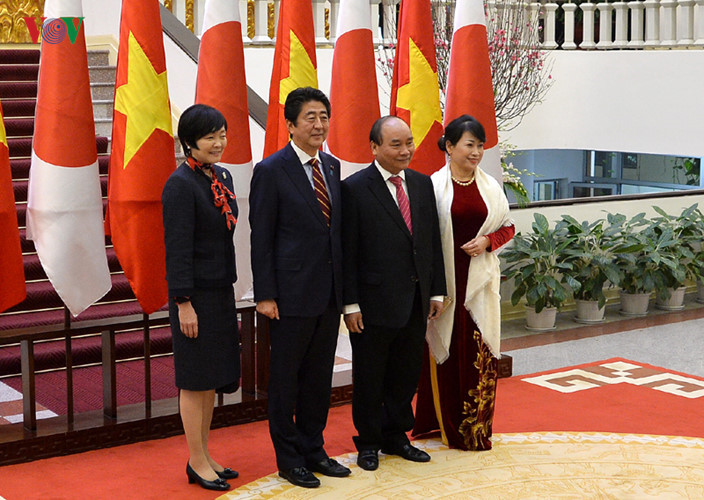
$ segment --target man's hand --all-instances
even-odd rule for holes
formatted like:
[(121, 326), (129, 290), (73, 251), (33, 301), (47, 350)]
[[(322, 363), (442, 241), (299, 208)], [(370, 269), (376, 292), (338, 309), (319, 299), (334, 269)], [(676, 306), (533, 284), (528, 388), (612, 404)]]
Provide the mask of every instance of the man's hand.
[(274, 299), (268, 299), (258, 302), (256, 305), (256, 311), (261, 314), (262, 314), (270, 319), (280, 320), (279, 313), (277, 304)]
[(358, 333), (362, 333), (364, 327), (361, 312), (354, 312), (356, 313), (344, 314), (344, 321), (347, 328), (350, 332)]
[(438, 318), (442, 313), (444, 309), (444, 303), (441, 301), (431, 300), (430, 303), (429, 313), (428, 318), (429, 320)]
[(178, 311), (180, 326), (182, 333), (189, 338), (197, 338), (198, 334), (198, 322), (197, 315), (190, 301), (178, 304)]

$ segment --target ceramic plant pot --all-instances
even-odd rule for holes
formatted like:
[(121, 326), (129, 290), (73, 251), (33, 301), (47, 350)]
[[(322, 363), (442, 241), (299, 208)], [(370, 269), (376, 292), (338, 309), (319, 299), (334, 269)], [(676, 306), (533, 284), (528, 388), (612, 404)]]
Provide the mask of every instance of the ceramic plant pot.
[(656, 302), (656, 308), (664, 310), (680, 310), (684, 308), (684, 300), (686, 288), (684, 287), (680, 287), (676, 289), (668, 289), (670, 293), (670, 298), (662, 300), (657, 298)]
[(644, 316), (647, 314), (650, 296), (650, 293), (640, 293), (632, 294), (621, 291), (620, 295), (621, 297), (621, 308), (620, 313), (627, 316)]
[(600, 323), (604, 321), (605, 310), (605, 306), (599, 308), (598, 301), (592, 300), (580, 300), (578, 299), (575, 301), (576, 305), (576, 316), (574, 320), (579, 323), (585, 323), (589, 324), (594, 323)]
[(526, 329), (533, 331), (540, 331), (551, 330), (555, 328), (556, 315), (557, 311), (556, 307), (544, 308), (540, 313), (536, 313), (533, 307), (526, 306)]

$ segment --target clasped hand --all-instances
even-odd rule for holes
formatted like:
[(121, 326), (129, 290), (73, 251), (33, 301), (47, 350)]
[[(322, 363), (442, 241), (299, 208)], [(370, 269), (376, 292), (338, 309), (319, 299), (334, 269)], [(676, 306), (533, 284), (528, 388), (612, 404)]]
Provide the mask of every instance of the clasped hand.
[(460, 247), (467, 254), (472, 257), (476, 257), (486, 251), (486, 250), (490, 245), (491, 242), (488, 236), (480, 236), (471, 240)]

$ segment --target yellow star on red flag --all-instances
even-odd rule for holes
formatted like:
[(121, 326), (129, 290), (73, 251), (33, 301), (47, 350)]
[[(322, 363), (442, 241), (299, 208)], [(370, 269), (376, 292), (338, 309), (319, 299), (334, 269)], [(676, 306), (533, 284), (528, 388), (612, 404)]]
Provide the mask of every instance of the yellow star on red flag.
[(132, 32), (129, 33), (128, 52), (129, 62), (127, 83), (117, 88), (115, 98), (115, 109), (127, 117), (125, 132), (125, 146), (123, 168), (126, 168), (132, 158), (156, 129), (162, 130), (168, 134), (173, 135), (169, 104), (167, 77), (166, 71), (161, 73), (157, 72)]
[(432, 67), (423, 53), (409, 36), (409, 82), (398, 89), (397, 106), (410, 112), (410, 127), (416, 144), (422, 143), (435, 121), (442, 125), (442, 114), (439, 102), (439, 89), (437, 73), (433, 71)]

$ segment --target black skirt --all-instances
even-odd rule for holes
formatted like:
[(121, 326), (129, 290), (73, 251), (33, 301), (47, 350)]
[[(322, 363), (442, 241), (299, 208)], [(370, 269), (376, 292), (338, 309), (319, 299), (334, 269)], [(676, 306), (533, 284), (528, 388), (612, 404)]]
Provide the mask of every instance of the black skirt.
[(170, 298), (169, 309), (174, 355), (175, 377), (176, 386), (180, 389), (196, 391), (214, 390), (224, 393), (232, 393), (238, 389), (240, 376), (240, 348), (237, 318), (233, 286), (221, 288), (198, 288), (190, 299), (198, 318), (198, 336), (192, 339), (185, 336), (181, 331), (177, 304)]

